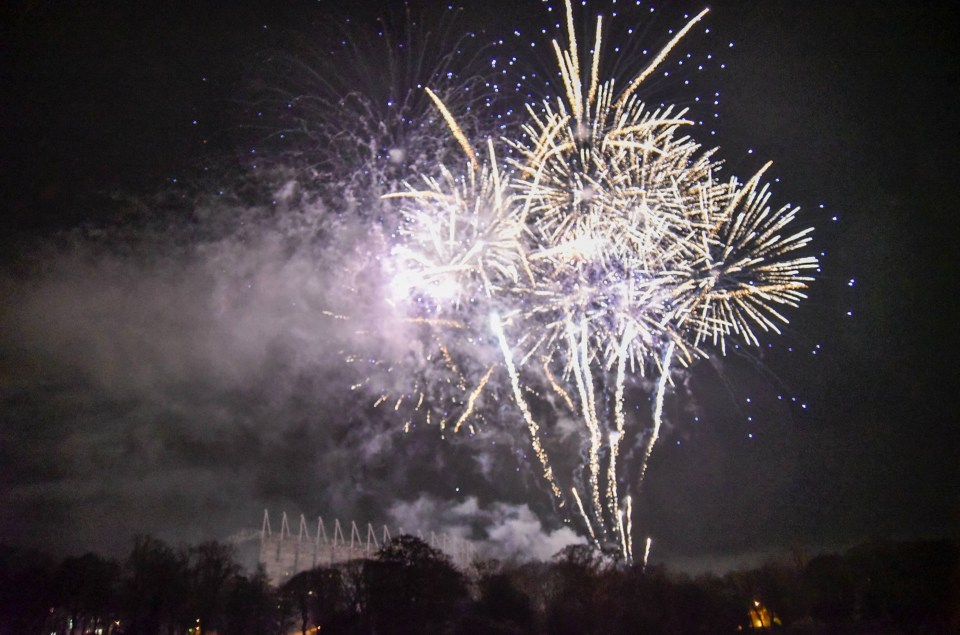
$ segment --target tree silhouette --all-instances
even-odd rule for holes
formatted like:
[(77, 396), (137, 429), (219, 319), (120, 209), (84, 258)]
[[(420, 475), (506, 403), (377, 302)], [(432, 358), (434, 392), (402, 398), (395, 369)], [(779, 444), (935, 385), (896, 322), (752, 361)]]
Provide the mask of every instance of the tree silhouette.
[(264, 570), (261, 566), (249, 577), (237, 574), (232, 581), (226, 599), (226, 617), (224, 624), (223, 635), (272, 635), (277, 632), (278, 617), (277, 612), (277, 597)]
[(234, 559), (234, 552), (232, 547), (214, 541), (200, 544), (188, 550), (188, 566), (187, 571), (189, 587), (189, 605), (191, 616), (196, 616), (195, 631), (198, 635), (214, 630), (219, 630), (223, 622), (228, 583), (237, 573), (239, 568)]
[(511, 633), (515, 634), (535, 632), (535, 617), (531, 598), (524, 592), (518, 588), (509, 572), (496, 572), (481, 576), (478, 582), (480, 596), (476, 604), (473, 620), (463, 632), (478, 633)]
[(26, 633), (40, 633), (54, 599), (52, 590), (55, 570), (53, 563), (46, 555), (32, 551), (21, 550), (0, 545), (0, 635), (20, 635)]
[(120, 576), (120, 567), (118, 563), (103, 558), (93, 553), (88, 553), (82, 556), (66, 558), (60, 565), (56, 577), (58, 584), (58, 603), (70, 616), (70, 635), (76, 632), (85, 633), (88, 626), (98, 622), (110, 621), (113, 616), (111, 611), (115, 608)]
[(213, 541), (176, 550), (156, 538), (138, 536), (123, 566), (95, 554), (67, 557), (58, 564), (41, 553), (0, 545), (0, 635), (73, 635), (97, 631), (107, 635), (179, 635), (217, 632), (223, 635), (278, 635), (299, 634), (392, 635), (456, 633), (464, 635), (578, 634), (597, 635), (612, 633), (676, 634), (731, 633), (750, 626), (750, 611), (787, 633), (959, 633), (960, 547), (955, 541), (869, 542), (842, 554), (821, 554), (809, 560), (776, 560), (756, 568), (694, 578), (666, 570), (663, 566), (637, 567), (605, 560), (592, 549), (566, 548), (551, 562), (477, 563), (472, 579), (475, 600), (469, 597), (466, 578), (454, 568), (443, 553), (408, 535), (386, 543), (373, 560), (355, 560), (294, 575), (281, 589), (273, 589), (262, 567), (250, 575), (240, 572), (231, 548)]
[(364, 563), (363, 577), (368, 617), (375, 632), (386, 635), (429, 634), (442, 632), (453, 618), (457, 605), (467, 599), (467, 590), (463, 577), (452, 565), (446, 556), (423, 541), (412, 536), (404, 535), (393, 539), (381, 548), (375, 559)]
[(125, 632), (129, 635), (158, 635), (162, 628), (184, 627), (186, 620), (183, 609), (186, 605), (188, 596), (187, 577), (187, 561), (183, 554), (179, 554), (161, 540), (148, 536), (135, 537), (134, 545), (126, 563), (126, 582), (124, 591), (126, 612), (126, 620), (130, 624)]
[(827, 623), (840, 623), (853, 619), (856, 594), (853, 577), (847, 563), (841, 555), (822, 555), (809, 560), (803, 574), (803, 590), (810, 615), (816, 620)]

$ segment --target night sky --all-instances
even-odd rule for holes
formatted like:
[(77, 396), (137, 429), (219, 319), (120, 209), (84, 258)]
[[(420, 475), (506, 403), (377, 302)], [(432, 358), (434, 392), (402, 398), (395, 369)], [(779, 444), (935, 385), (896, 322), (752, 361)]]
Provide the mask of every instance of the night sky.
[[(269, 126), (252, 97), (267, 87), (295, 91), (291, 78), (269, 72), (271, 59), (303, 55), (304, 43), (331, 37), (331, 25), (398, 10), (384, 2), (336, 13), (331, 2), (13, 2), (0, 9), (0, 197), (4, 219), (0, 245), (0, 541), (54, 552), (124, 554), (136, 533), (150, 533), (176, 543), (225, 538), (243, 528), (259, 528), (263, 510), (452, 530), (494, 540), (502, 551), (547, 558), (574, 535), (560, 523), (523, 441), (523, 429), (442, 440), (436, 427), (420, 426), (408, 433), (363, 396), (345, 389), (356, 369), (344, 364), (344, 330), (321, 313), (343, 301), (333, 293), (339, 251), (316, 249), (311, 221), (292, 203), (215, 202), (225, 185), (270, 162)], [(957, 412), (957, 169), (958, 23), (947, 3), (879, 2), (776, 2), (718, 2), (677, 52), (716, 50), (717, 66), (696, 77), (696, 85), (720, 91), (717, 119), (702, 130), (704, 146), (718, 146), (728, 172), (745, 178), (767, 160), (773, 160), (774, 202), (801, 205), (823, 267), (809, 297), (780, 337), (765, 338), (763, 346), (701, 361), (666, 403), (666, 426), (636, 504), (638, 533), (654, 536), (653, 560), (697, 569), (790, 550), (837, 549), (873, 538), (956, 537), (960, 517), (960, 439)], [(552, 27), (557, 12), (531, 1), (467, 3), (457, 23), (488, 41), (505, 39), (496, 54), (526, 55), (513, 30)], [(669, 3), (652, 14), (626, 10), (613, 21), (658, 46), (700, 6)], [(688, 99), (696, 90), (673, 80), (654, 85), (651, 99)], [(361, 226), (343, 222), (345, 244)]]

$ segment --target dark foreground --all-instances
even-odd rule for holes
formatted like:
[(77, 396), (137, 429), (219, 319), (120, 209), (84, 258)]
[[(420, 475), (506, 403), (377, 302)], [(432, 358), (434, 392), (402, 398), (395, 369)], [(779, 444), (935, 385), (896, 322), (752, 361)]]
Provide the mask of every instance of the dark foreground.
[(58, 634), (141, 635), (218, 633), (222, 635), (285, 635), (289, 633), (400, 634), (464, 633), (489, 634), (726, 633), (770, 629), (788, 633), (960, 633), (960, 572), (957, 542), (868, 543), (840, 554), (805, 557), (793, 555), (755, 569), (692, 578), (655, 567), (646, 569), (606, 564), (584, 547), (567, 548), (549, 562), (476, 562), (468, 573), (459, 572), (442, 553), (415, 538), (402, 536), (383, 547), (374, 559), (299, 573), (276, 588), (261, 570), (252, 574), (242, 571), (231, 548), (215, 542), (177, 549), (151, 537), (138, 538), (123, 563), (90, 554), (56, 561), (41, 553), (0, 546), (0, 635)]

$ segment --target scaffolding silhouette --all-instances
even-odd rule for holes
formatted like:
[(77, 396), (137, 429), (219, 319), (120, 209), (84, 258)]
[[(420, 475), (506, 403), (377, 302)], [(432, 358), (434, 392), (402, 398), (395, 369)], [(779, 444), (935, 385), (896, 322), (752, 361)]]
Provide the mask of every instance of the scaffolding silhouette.
[[(368, 522), (363, 533), (355, 520), (349, 523), (349, 539), (339, 519), (333, 519), (332, 534), (328, 534), (322, 517), (317, 518), (316, 529), (311, 536), (311, 525), (302, 513), (299, 518), (299, 529), (295, 536), (292, 532), (287, 513), (283, 511), (279, 531), (274, 533), (271, 526), (269, 512), (265, 509), (261, 528), (259, 561), (272, 584), (279, 586), (298, 573), (322, 566), (330, 566), (355, 560), (369, 559), (374, 556), (380, 547), (391, 540), (392, 535), (387, 525), (382, 525), (378, 531)], [(427, 538), (420, 531), (416, 535), (434, 548), (444, 552), (457, 567), (465, 568), (473, 558), (475, 550), (470, 542), (456, 537), (430, 532)], [(405, 534), (402, 528), (395, 535)], [(257, 534), (249, 532), (251, 538)]]

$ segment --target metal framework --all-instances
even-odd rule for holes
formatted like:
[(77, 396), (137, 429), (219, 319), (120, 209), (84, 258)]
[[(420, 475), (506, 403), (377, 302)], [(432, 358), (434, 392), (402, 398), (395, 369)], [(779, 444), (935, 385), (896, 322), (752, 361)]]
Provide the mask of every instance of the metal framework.
[[(380, 547), (391, 539), (392, 534), (385, 524), (378, 531), (368, 522), (363, 533), (355, 520), (349, 523), (349, 538), (340, 519), (333, 519), (332, 534), (328, 533), (322, 517), (317, 518), (316, 529), (311, 536), (312, 523), (308, 523), (304, 515), (300, 514), (298, 533), (293, 534), (287, 513), (283, 511), (279, 531), (274, 533), (271, 526), (269, 512), (265, 509), (261, 528), (259, 561), (271, 582), (279, 586), (298, 573), (322, 566), (330, 566), (340, 563), (372, 557)], [(456, 566), (463, 568), (467, 566), (475, 554), (474, 546), (468, 541), (445, 534), (429, 533), (429, 537), (425, 537), (422, 532), (416, 532), (419, 538), (448, 555)], [(406, 533), (401, 527), (397, 535)]]

